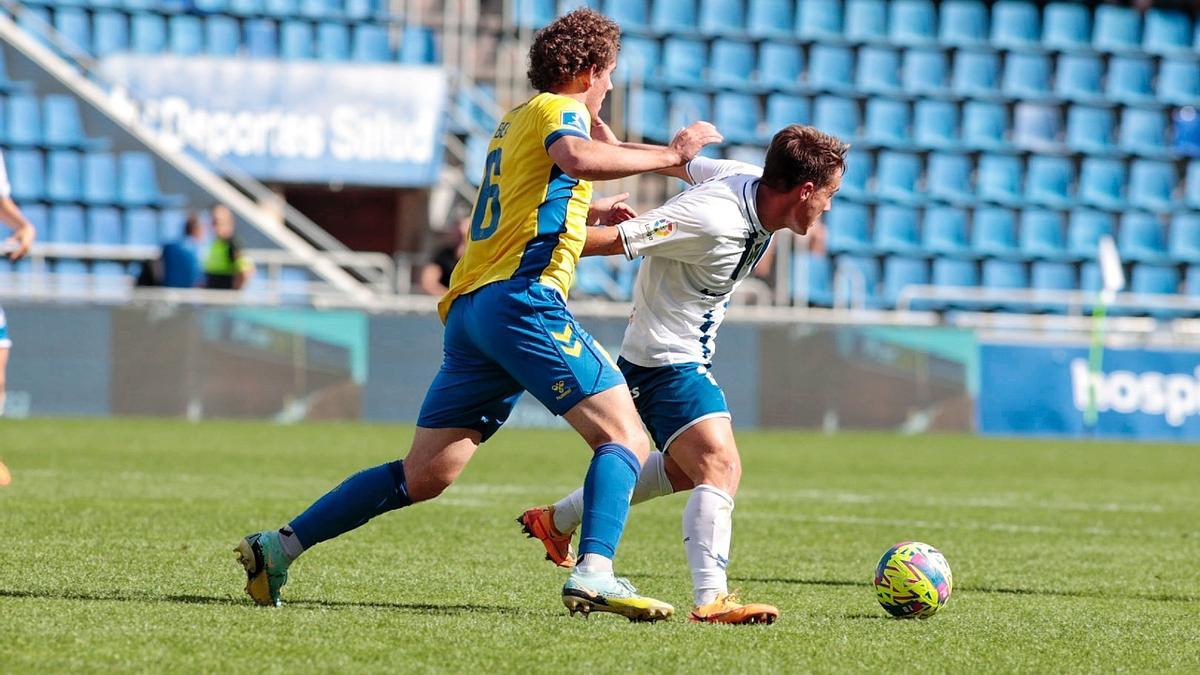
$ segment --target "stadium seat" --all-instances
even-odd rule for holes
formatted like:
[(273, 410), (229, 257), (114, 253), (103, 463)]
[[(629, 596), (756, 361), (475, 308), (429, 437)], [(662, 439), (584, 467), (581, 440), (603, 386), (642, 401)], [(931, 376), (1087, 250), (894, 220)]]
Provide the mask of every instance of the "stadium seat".
[(98, 11), (93, 13), (92, 20), (92, 52), (97, 57), (103, 57), (118, 52), (125, 51), (129, 44), (129, 30), (127, 16), (123, 13), (108, 11)]
[(907, 50), (904, 55), (903, 66), (900, 70), (903, 89), (906, 93), (914, 95), (937, 94), (946, 92), (947, 65), (945, 54), (941, 49), (929, 49), (917, 48)]
[(820, 96), (815, 99), (814, 126), (838, 137), (847, 140), (857, 137), (860, 124), (860, 118), (858, 105), (856, 100), (829, 96)]
[(726, 159), (737, 161), (761, 167), (765, 161), (766, 148), (758, 145), (733, 145), (726, 148), (724, 155)]
[(941, 43), (947, 46), (960, 47), (974, 46), (986, 43), (988, 38), (988, 23), (987, 6), (978, 0), (944, 0), (940, 5), (940, 19), (939, 38)]
[(238, 23), (230, 17), (221, 15), (205, 17), (205, 53), (214, 56), (232, 56), (237, 54), (241, 41)]
[(1167, 252), (1161, 224), (1158, 218), (1151, 214), (1139, 212), (1127, 212), (1122, 216), (1117, 241), (1118, 249), (1123, 260), (1152, 263), (1160, 263), (1166, 260)]
[(1151, 85), (1154, 73), (1153, 63), (1149, 58), (1137, 57), (1113, 57), (1109, 63), (1107, 79), (1106, 96), (1124, 103), (1135, 103), (1153, 101), (1154, 95)]
[(233, 14), (245, 17), (249, 17), (261, 15), (264, 10), (264, 0), (228, 0), (228, 11)]
[(829, 211), (824, 218), (828, 232), (828, 248), (831, 253), (862, 253), (871, 251), (872, 247), (869, 232), (869, 217), (867, 207), (861, 204), (843, 201)]
[(622, 28), (622, 32), (629, 31), (640, 31), (648, 29), (650, 24), (647, 8), (647, 0), (605, 0), (602, 11)]
[[(738, 143), (755, 143), (759, 138), (760, 113), (757, 97), (746, 94), (723, 92), (716, 94), (714, 104), (714, 123), (721, 132), (727, 142)], [(778, 129), (768, 131), (773, 133)]]
[(699, 28), (702, 34), (713, 36), (728, 35), (738, 35), (744, 33), (746, 28), (743, 0), (700, 0), (699, 15)]
[(1200, 209), (1200, 161), (1194, 160), (1188, 163), (1184, 193), (1184, 202), (1189, 208)]
[(1057, 260), (1065, 259), (1066, 255), (1063, 220), (1059, 212), (1043, 209), (1029, 209), (1023, 211), (1021, 215), (1019, 239), (1019, 247), (1023, 256), (1028, 259)]
[(1112, 236), (1114, 229), (1114, 220), (1112, 215), (1107, 213), (1090, 209), (1077, 209), (1071, 212), (1068, 225), (1067, 254), (1076, 259), (1093, 260), (1097, 257), (1098, 243), (1101, 237), (1105, 235)]
[(921, 172), (921, 159), (914, 154), (890, 151), (880, 152), (878, 163), (876, 193), (886, 200), (905, 203), (915, 203), (922, 200), (922, 196), (917, 190), (917, 185)]
[[(131, 245), (140, 245), (144, 246), (159, 245), (163, 240), (160, 233), (158, 218), (154, 210), (145, 208), (128, 209), (124, 215), (124, 232), (123, 243)], [(182, 227), (180, 229), (172, 239), (180, 237)]]
[(423, 26), (414, 26), (410, 25), (403, 30), (397, 58), (400, 63), (421, 65), (438, 63), (439, 53), (436, 34), (433, 29)]
[(1193, 264), (1200, 263), (1200, 213), (1190, 212), (1176, 214), (1170, 223), (1169, 256), (1173, 261)]
[(1200, 99), (1200, 62), (1192, 60), (1185, 60), (1163, 59), (1159, 71), (1157, 81), (1157, 100), (1167, 103), (1179, 105), (1186, 105), (1193, 104)]
[(314, 57), (314, 40), (312, 24), (306, 21), (283, 21), (280, 30), (280, 56), (286, 60), (295, 60), (310, 59)]
[(716, 40), (713, 45), (709, 73), (709, 83), (720, 88), (740, 89), (753, 86), (753, 74), (755, 66), (755, 48), (752, 43), (728, 40)]
[(93, 284), (97, 290), (119, 290), (127, 287), (132, 280), (130, 276), (137, 276), (131, 274), (122, 263), (113, 261), (97, 261), (92, 263)]
[(670, 85), (689, 87), (697, 87), (702, 83), (707, 62), (706, 48), (702, 41), (684, 38), (674, 37), (663, 41), (663, 65), (661, 71), (661, 81)]
[(842, 36), (843, 10), (841, 0), (808, 0), (807, 2), (797, 3), (796, 36), (805, 40), (815, 40)]
[(997, 77), (999, 72), (999, 64), (997, 55), (991, 52), (960, 50), (956, 52), (951, 87), (953, 92), (960, 96), (970, 98), (995, 94)]
[[(993, 259), (985, 259), (982, 265), (982, 287), (993, 290), (1020, 290), (1029, 288), (1028, 272), (1024, 263), (1016, 261)], [(1022, 302), (1003, 305), (1018, 308), (1026, 305)]]
[(748, 31), (750, 35), (758, 38), (787, 37), (791, 36), (794, 23), (793, 9), (795, 4), (792, 0), (749, 0), (748, 19)]
[(937, 286), (953, 288), (974, 288), (979, 286), (978, 266), (974, 261), (968, 260), (944, 258), (934, 258), (932, 265), (932, 284)]
[(23, 146), (34, 146), (39, 145), (43, 142), (41, 109), (37, 97), (30, 94), (15, 94), (9, 96), (6, 102), (5, 111), (6, 130), (5, 139), (8, 144)]
[(972, 253), (967, 241), (967, 215), (964, 209), (955, 207), (935, 206), (926, 210), (922, 230), (922, 247), (928, 255), (944, 256), (970, 257)]
[(845, 172), (843, 176), (841, 191), (844, 195), (854, 197), (864, 197), (867, 189), (868, 182), (873, 173), (874, 164), (872, 155), (868, 152), (856, 149), (851, 149), (847, 156)]
[[(165, 208), (158, 211), (159, 235), (159, 241), (165, 242), (174, 240), (180, 238), (183, 234), (186, 221), (188, 214), (188, 210), (183, 208)], [(139, 211), (133, 209), (130, 213)]]
[(81, 244), (86, 242), (84, 214), (82, 208), (72, 205), (55, 205), (50, 208), (49, 223), (49, 241), (56, 243)]
[(1122, 149), (1133, 154), (1153, 156), (1165, 152), (1167, 118), (1162, 110), (1156, 109), (1125, 108), (1122, 115), (1119, 145)]
[(876, 208), (874, 220), (874, 248), (880, 252), (909, 255), (920, 255), (921, 251), (918, 237), (917, 212), (912, 208), (890, 204), (884, 204)]
[(1186, 270), (1184, 285), (1184, 292), (1189, 296), (1193, 298), (1200, 295), (1200, 266), (1196, 265), (1189, 265)]
[(117, 169), (115, 156), (108, 152), (94, 152), (85, 154), (83, 164), (83, 200), (92, 204), (116, 204)]
[(1034, 3), (1022, 0), (1000, 0), (993, 5), (992, 14), (992, 41), (995, 46), (1006, 48), (1025, 48), (1037, 46), (1040, 40), (1040, 22), (1038, 10)]
[(636, 36), (623, 36), (621, 42), (621, 50), (614, 73), (614, 79), (621, 82), (635, 82), (645, 83), (656, 79), (656, 67), (660, 58), (658, 40)]
[(906, 46), (917, 46), (931, 43), (936, 40), (936, 17), (933, 0), (894, 0), (888, 3), (890, 12), (888, 22), (890, 43)]
[(278, 54), (278, 41), (276, 24), (273, 20), (265, 19), (252, 19), (245, 22), (244, 27), (244, 46), (248, 56), (258, 58), (275, 58)]
[(644, 139), (663, 141), (668, 141), (666, 96), (660, 91), (637, 89), (630, 93), (628, 100), (627, 127), (633, 134)]
[(799, 250), (793, 257), (792, 271), (793, 283), (792, 288), (793, 296), (798, 302), (806, 300), (808, 305), (828, 307), (832, 305), (832, 274), (830, 258), (823, 254), (817, 254)]
[(1068, 112), (1065, 144), (1067, 148), (1073, 151), (1087, 153), (1102, 153), (1111, 150), (1114, 124), (1112, 110), (1108, 108), (1096, 108), (1078, 105), (1072, 105)]
[[(299, 14), (306, 18), (317, 20), (333, 18), (337, 17), (343, 13), (343, 9), (341, 0), (300, 0)], [(550, 6), (548, 2), (542, 0), (543, 7)], [(551, 14), (553, 14), (553, 9), (551, 6)], [(521, 5), (519, 1), (516, 5)]]
[(924, 259), (901, 257), (887, 257), (884, 263), (881, 298), (885, 307), (894, 308), (901, 293), (907, 286), (922, 285), (928, 285), (930, 281), (928, 264)]
[(263, 14), (280, 19), (286, 19), (299, 15), (299, 5), (298, 0), (263, 0)]
[(51, 46), (47, 37), (49, 30), (53, 27), (51, 14), (47, 8), (28, 6), (22, 8), (17, 23), (26, 33), (37, 38), (47, 46)]
[(84, 134), (78, 101), (75, 97), (61, 94), (52, 94), (46, 96), (42, 101), (44, 124), (44, 142), (49, 146), (72, 147), (80, 147), (94, 144)]
[(885, 0), (846, 0), (844, 12), (844, 26), (843, 33), (845, 38), (855, 42), (867, 43), (884, 41), (887, 36), (886, 25), (887, 9)]
[[(1030, 285), (1034, 291), (1072, 291), (1077, 289), (1078, 285), (1073, 266), (1068, 263), (1040, 260), (1032, 263)], [(1067, 308), (1064, 303), (1047, 302), (1043, 299), (1035, 305), (1035, 309), (1063, 313)]]
[(1175, 10), (1151, 8), (1146, 13), (1142, 49), (1147, 52), (1160, 55), (1185, 54), (1192, 51), (1192, 37), (1193, 31), (1191, 19), (1186, 12)]
[(975, 210), (972, 232), (972, 248), (977, 255), (991, 257), (1020, 258), (1017, 243), (1015, 218), (1013, 212), (1007, 209), (991, 207), (986, 207)]
[(1026, 176), (1026, 197), (1032, 203), (1051, 207), (1064, 208), (1071, 202), (1069, 191), (1074, 179), (1074, 170), (1072, 161), (1068, 158), (1042, 155), (1034, 155), (1029, 158)]
[(1120, 208), (1123, 203), (1123, 187), (1126, 177), (1123, 163), (1118, 160), (1090, 157), (1083, 159), (1079, 184), (1079, 198), (1083, 203), (1110, 209)]
[(915, 105), (915, 114), (913, 136), (917, 145), (932, 148), (949, 148), (958, 146), (957, 136), (958, 112), (955, 104), (946, 101), (932, 100), (918, 100)]
[(1013, 144), (1029, 150), (1040, 151), (1055, 150), (1059, 144), (1058, 138), (1061, 127), (1061, 111), (1059, 106), (1019, 103), (1014, 106), (1014, 121), (1012, 135)]
[(82, 173), (81, 158), (78, 153), (67, 150), (58, 150), (47, 153), (46, 182), (45, 189), (46, 195), (51, 201), (68, 202), (75, 202), (80, 201), (82, 194)]
[(651, 23), (652, 29), (656, 34), (665, 35), (676, 33), (691, 33), (698, 30), (698, 16), (696, 0), (656, 0), (652, 1)]
[(980, 157), (977, 170), (976, 185), (977, 194), (981, 200), (1003, 204), (1017, 204), (1022, 201), (1021, 188), (1021, 163), (1018, 157), (1007, 155), (984, 155)]
[(1107, 4), (1101, 4), (1095, 10), (1095, 23), (1092, 46), (1098, 50), (1112, 52), (1139, 51), (1141, 42), (1141, 14), (1133, 8)]
[(351, 34), (351, 60), (359, 62), (386, 62), (392, 60), (392, 51), (387, 30), (384, 26), (363, 23), (353, 26)]
[(1016, 98), (1035, 98), (1044, 96), (1049, 90), (1050, 73), (1051, 67), (1049, 57), (1041, 54), (1031, 53), (1010, 52), (1005, 60), (1002, 91), (1009, 96)]
[(1179, 292), (1180, 279), (1178, 267), (1170, 265), (1143, 264), (1134, 264), (1131, 275), (1129, 289), (1131, 293), (1141, 294), (1157, 294), (1172, 295)]
[(867, 46), (859, 49), (855, 80), (857, 90), (872, 94), (887, 94), (899, 92), (901, 86), (899, 81), (900, 63), (899, 55), (894, 49)]
[(89, 54), (92, 48), (90, 23), (87, 15), (82, 9), (63, 7), (59, 7), (54, 14), (54, 27), (59, 36), (79, 50)]
[(161, 53), (166, 50), (167, 42), (166, 25), (163, 17), (152, 14), (134, 14), (131, 19), (131, 28), (130, 47), (134, 53), (151, 55)]
[[(317, 25), (316, 32), (316, 58), (322, 61), (336, 62), (349, 60), (350, 46), (349, 29), (344, 24), (329, 22), (322, 22)], [(631, 36), (628, 40), (634, 40)], [(618, 59), (618, 64), (622, 63)]]
[(61, 259), (52, 262), (50, 268), (52, 272), (56, 276), (55, 283), (60, 290), (71, 291), (80, 291), (86, 289), (88, 285), (87, 270), (86, 265), (82, 260), (74, 259)]
[(168, 48), (170, 52), (184, 56), (190, 56), (197, 55), (203, 52), (204, 45), (203, 28), (200, 18), (189, 15), (173, 15), (168, 20)]
[(932, 198), (957, 204), (973, 201), (971, 186), (971, 161), (966, 155), (934, 152), (928, 156), (928, 167), (927, 192)]
[(203, 14), (220, 14), (229, 11), (229, 0), (193, 0), (193, 6), (196, 11)]
[(818, 44), (812, 47), (809, 54), (809, 66), (807, 76), (807, 84), (813, 88), (837, 92), (853, 90), (853, 59), (851, 51), (846, 47), (823, 45)]
[(801, 75), (804, 71), (804, 64), (802, 52), (797, 45), (787, 43), (764, 41), (760, 47), (757, 74), (757, 82), (761, 85), (774, 89), (791, 89), (799, 86)]
[(1085, 4), (1074, 2), (1052, 2), (1046, 5), (1044, 12), (1044, 30), (1041, 44), (1048, 48), (1058, 50), (1072, 50), (1089, 48), (1091, 40), (1091, 9)]
[(165, 198), (159, 191), (153, 158), (146, 152), (125, 152), (120, 154), (118, 177), (118, 196), (122, 204), (129, 206), (143, 206), (161, 203)]
[(555, 0), (515, 0), (514, 5), (514, 20), (517, 26), (523, 28), (535, 29), (543, 27), (553, 21), (556, 15)]
[(1055, 80), (1054, 93), (1060, 97), (1070, 100), (1088, 102), (1101, 100), (1103, 96), (1101, 84), (1103, 73), (1103, 66), (1100, 58), (1090, 55), (1062, 54), (1058, 59)]
[(881, 98), (872, 98), (867, 101), (866, 110), (865, 137), (870, 143), (891, 147), (909, 145), (909, 122), (910, 118), (909, 107), (906, 102)]
[(6, 152), (7, 168), (11, 190), (11, 196), (17, 203), (37, 201), (41, 201), (45, 195), (45, 182), (44, 159), (41, 152), (34, 150), (11, 150)]
[(1172, 205), (1172, 195), (1178, 178), (1174, 165), (1168, 162), (1149, 160), (1135, 160), (1130, 168), (1129, 191), (1129, 202), (1134, 207), (1157, 212), (1168, 211)]
[[(20, 205), (21, 210), (26, 218), (35, 228), (37, 232), (49, 234), (49, 220), (48, 209), (45, 205), (36, 203), (29, 203)], [(8, 258), (4, 255), (0, 255), (0, 262), (8, 262)]]
[(668, 129), (680, 129), (689, 125), (693, 122), (712, 119), (712, 111), (708, 96), (701, 93), (685, 91), (677, 91), (669, 94)]
[(842, 255), (837, 258), (834, 277), (834, 295), (835, 305), (839, 300), (850, 307), (873, 307), (876, 302), (876, 291), (879, 280), (879, 264), (874, 258), (851, 255)]
[(771, 135), (789, 124), (808, 124), (812, 118), (808, 99), (801, 97), (782, 94), (771, 94), (767, 100), (766, 121), (764, 135)]
[(134, 244), (157, 245), (157, 238), (150, 241), (129, 241), (122, 235), (122, 228), (121, 217), (117, 209), (110, 207), (93, 207), (88, 209), (86, 214), (87, 226), (87, 242), (96, 245), (109, 245), (114, 246), (126, 243)]

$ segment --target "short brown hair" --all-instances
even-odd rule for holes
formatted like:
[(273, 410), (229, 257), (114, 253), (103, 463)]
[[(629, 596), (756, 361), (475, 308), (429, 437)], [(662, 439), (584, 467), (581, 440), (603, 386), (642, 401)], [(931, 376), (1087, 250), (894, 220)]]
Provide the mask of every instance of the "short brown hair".
[(811, 126), (789, 125), (775, 134), (767, 151), (762, 178), (762, 183), (774, 190), (785, 192), (810, 180), (817, 187), (828, 185), (835, 176), (845, 171), (845, 157), (850, 145)]
[(536, 33), (529, 52), (528, 78), (533, 88), (540, 92), (549, 92), (563, 86), (581, 73), (593, 68), (602, 69), (614, 63), (620, 46), (620, 29), (612, 20), (586, 7), (573, 11), (557, 19)]

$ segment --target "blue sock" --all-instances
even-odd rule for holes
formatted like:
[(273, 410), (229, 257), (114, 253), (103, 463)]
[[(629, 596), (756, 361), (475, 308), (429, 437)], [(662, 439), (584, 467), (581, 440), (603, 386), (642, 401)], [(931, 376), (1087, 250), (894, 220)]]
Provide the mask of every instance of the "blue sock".
[(600, 446), (596, 449), (585, 478), (583, 495), (584, 505), (579, 552), (581, 556), (588, 553), (594, 553), (612, 559), (624, 529), (632, 495), (641, 465), (632, 451), (618, 443), (608, 443)]
[(339, 485), (319, 499), (288, 524), (305, 549), (359, 527), (377, 515), (413, 504), (408, 494), (403, 462), (399, 460), (363, 470), (349, 477)]

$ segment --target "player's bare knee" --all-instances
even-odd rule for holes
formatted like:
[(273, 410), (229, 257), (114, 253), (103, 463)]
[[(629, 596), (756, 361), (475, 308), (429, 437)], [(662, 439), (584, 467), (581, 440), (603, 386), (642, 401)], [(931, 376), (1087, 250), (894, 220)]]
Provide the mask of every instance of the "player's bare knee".
[(739, 456), (736, 447), (718, 445), (707, 448), (700, 454), (699, 461), (698, 482), (712, 485), (726, 491), (732, 495), (736, 490), (739, 484), (742, 470)]

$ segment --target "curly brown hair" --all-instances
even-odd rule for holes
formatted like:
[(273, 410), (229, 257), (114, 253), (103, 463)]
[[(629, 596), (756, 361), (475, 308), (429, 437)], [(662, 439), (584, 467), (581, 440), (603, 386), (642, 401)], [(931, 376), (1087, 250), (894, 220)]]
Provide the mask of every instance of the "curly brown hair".
[(761, 182), (774, 190), (785, 192), (810, 180), (818, 188), (828, 185), (836, 175), (844, 172), (849, 145), (837, 138), (812, 127), (793, 124), (783, 128), (773, 138), (767, 152)]
[(603, 69), (614, 63), (620, 47), (620, 29), (614, 21), (586, 7), (573, 11), (557, 19), (536, 33), (529, 52), (529, 66), (527, 74), (532, 87), (540, 92), (551, 92), (563, 86), (581, 73), (593, 68)]

